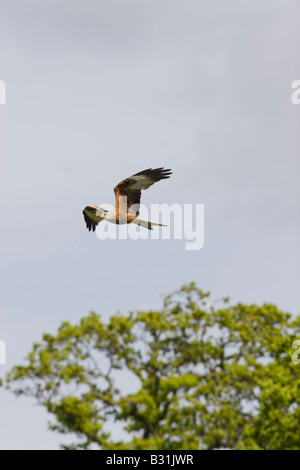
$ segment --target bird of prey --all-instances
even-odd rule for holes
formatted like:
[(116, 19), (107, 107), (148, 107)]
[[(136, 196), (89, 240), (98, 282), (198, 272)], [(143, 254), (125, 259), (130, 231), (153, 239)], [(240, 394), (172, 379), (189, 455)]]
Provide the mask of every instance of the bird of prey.
[(97, 206), (86, 206), (83, 213), (87, 228), (90, 231), (95, 231), (97, 225), (103, 220), (117, 224), (125, 224), (134, 223), (153, 231), (153, 226), (162, 226), (164, 225), (142, 220), (138, 217), (140, 205), (141, 192), (160, 180), (169, 178), (172, 173), (170, 169), (165, 169), (163, 168), (147, 169), (133, 175), (120, 182), (114, 189), (116, 202), (114, 210), (108, 211)]

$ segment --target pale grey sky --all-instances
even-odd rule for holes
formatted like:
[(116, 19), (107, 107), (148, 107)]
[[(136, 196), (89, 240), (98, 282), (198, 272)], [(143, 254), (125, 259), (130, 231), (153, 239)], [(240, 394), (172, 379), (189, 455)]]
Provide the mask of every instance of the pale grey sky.
[[(299, 142), (300, 107), (291, 103), (291, 83), (300, 77), (299, 50), (299, 2), (289, 0), (255, 1), (207, 0), (150, 0), (26, 0), (0, 0), (0, 78), (7, 84), (7, 105), (0, 105), (0, 206), (1, 228), (0, 261), (0, 338), (7, 344), (7, 366), (0, 366), (0, 376), (23, 358), (44, 332), (55, 332), (62, 320), (76, 321), (92, 309), (106, 317), (118, 310), (157, 308), (161, 306), (161, 296), (192, 280), (212, 292), (214, 298), (230, 295), (232, 300), (252, 303), (273, 302), (283, 309), (299, 314), (300, 254), (299, 242), (300, 184)], [(112, 187), (122, 179), (145, 168), (157, 166), (172, 168), (173, 178), (154, 186), (142, 196), (145, 204), (156, 202), (205, 204), (205, 246), (200, 252), (185, 251), (183, 241), (101, 241), (86, 230), (81, 211), (85, 205), (114, 202)], [(17, 399), (0, 388), (0, 449), (55, 449), (68, 438), (46, 431), (48, 416), (28, 399)]]

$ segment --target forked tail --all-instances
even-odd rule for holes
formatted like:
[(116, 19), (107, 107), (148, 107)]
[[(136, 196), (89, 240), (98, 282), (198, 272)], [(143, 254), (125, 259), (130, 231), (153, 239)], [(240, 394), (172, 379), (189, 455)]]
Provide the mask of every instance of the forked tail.
[(133, 220), (133, 223), (138, 224), (136, 225), (144, 227), (152, 231), (154, 226), (159, 226), (166, 227), (166, 225), (155, 223), (136, 218), (136, 219)]

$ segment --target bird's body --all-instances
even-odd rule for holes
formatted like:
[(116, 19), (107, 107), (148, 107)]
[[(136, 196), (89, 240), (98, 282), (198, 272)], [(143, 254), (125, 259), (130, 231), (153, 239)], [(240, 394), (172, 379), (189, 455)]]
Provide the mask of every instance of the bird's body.
[(171, 174), (171, 170), (162, 168), (152, 169), (151, 168), (135, 174), (119, 183), (114, 189), (116, 201), (115, 207), (112, 211), (108, 211), (97, 206), (86, 206), (83, 213), (86, 224), (89, 231), (95, 231), (97, 224), (103, 220), (116, 224), (125, 224), (134, 223), (149, 229), (152, 230), (154, 226), (162, 226), (162, 224), (157, 224), (139, 219), (139, 212), (141, 195), (141, 191), (146, 189), (159, 180), (169, 178)]
[(106, 221), (120, 225), (130, 223), (134, 221), (136, 217), (132, 214), (128, 213), (127, 215), (126, 213), (126, 217), (122, 217), (119, 212), (117, 212), (115, 208), (113, 210), (105, 212), (104, 215), (104, 220), (106, 220)]

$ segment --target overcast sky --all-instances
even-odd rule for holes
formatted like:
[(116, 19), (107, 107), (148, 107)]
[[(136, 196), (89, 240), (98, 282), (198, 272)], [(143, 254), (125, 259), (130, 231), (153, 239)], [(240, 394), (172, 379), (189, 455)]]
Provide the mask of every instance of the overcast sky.
[[(55, 332), (63, 320), (75, 322), (92, 309), (107, 318), (118, 310), (124, 313), (131, 309), (160, 308), (163, 296), (190, 281), (196, 281), (201, 288), (211, 290), (213, 299), (229, 295), (232, 300), (253, 303), (272, 302), (285, 311), (300, 313), (299, 287), (300, 283), (300, 178), (299, 143), (300, 106), (291, 103), (292, 82), (300, 78), (299, 49), (299, 2), (288, 0), (251, 1), (131, 0), (0, 0), (0, 80), (5, 80), (7, 89), (6, 104), (0, 106), (0, 209), (1, 231), (0, 258), (0, 340), (6, 341), (7, 366), (0, 365), (0, 377), (21, 360), (44, 332)], [(145, 168), (159, 166), (173, 169), (173, 178), (155, 185), (142, 195), (144, 204), (158, 203), (205, 204), (205, 244), (201, 251), (186, 251), (182, 240), (101, 240), (86, 230), (81, 211), (88, 204), (114, 203), (113, 187), (122, 179)], [(69, 438), (47, 431), (48, 415), (29, 399), (15, 397), (0, 388), (0, 449), (54, 449)]]

